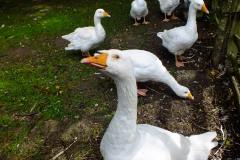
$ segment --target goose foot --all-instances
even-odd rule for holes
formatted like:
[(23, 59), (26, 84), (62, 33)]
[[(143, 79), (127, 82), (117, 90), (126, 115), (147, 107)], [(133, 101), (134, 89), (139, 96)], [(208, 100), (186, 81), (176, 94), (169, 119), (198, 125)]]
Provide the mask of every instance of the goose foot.
[(151, 23), (147, 21), (145, 21), (141, 24), (146, 24), (144, 25)]
[(136, 22), (137, 23), (132, 24), (135, 26), (138, 26), (140, 24)]
[(187, 59), (187, 57), (179, 55), (177, 58), (182, 61)]
[(135, 23), (132, 25), (137, 26), (141, 23), (138, 23), (136, 19), (135, 18)]
[(149, 24), (151, 22), (146, 21), (144, 16), (144, 20), (142, 24)]
[(173, 13), (170, 19), (175, 20), (179, 20), (178, 16), (177, 18)]
[(176, 67), (180, 68), (178, 67), (184, 67), (184, 63), (179, 61), (176, 61)]
[(146, 96), (146, 93), (149, 91), (146, 89), (138, 89), (137, 92), (138, 95), (141, 96)]
[(177, 55), (176, 54), (175, 59), (176, 67), (184, 67), (184, 62), (179, 61), (178, 59), (182, 59)]
[(165, 12), (165, 18), (161, 21), (166, 22), (170, 21), (171, 20), (167, 18), (167, 14)]
[(161, 21), (165, 22), (169, 22), (171, 20), (167, 18), (166, 18)]

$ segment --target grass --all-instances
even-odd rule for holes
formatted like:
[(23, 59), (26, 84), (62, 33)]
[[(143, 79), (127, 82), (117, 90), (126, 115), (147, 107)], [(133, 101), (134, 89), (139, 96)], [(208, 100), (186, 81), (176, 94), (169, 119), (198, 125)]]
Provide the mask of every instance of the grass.
[[(79, 91), (87, 80), (95, 71), (94, 69), (81, 65), (80, 60), (79, 53), (66, 53), (63, 48), (55, 45), (56, 40), (61, 36), (72, 31), (77, 27), (93, 25), (93, 17), (94, 11), (98, 8), (103, 8), (111, 12), (112, 18), (103, 20), (102, 22), (107, 33), (107, 39), (120, 31), (123, 26), (129, 24), (129, 14), (130, 0), (124, 1), (110, 1), (101, 0), (96, 2), (92, 0), (68, 1), (35, 2), (24, 0), (18, 1), (8, 0), (3, 3), (1, 10), (0, 25), (0, 105), (0, 146), (0, 159), (23, 159), (29, 157), (36, 157), (33, 155), (39, 155), (39, 150), (43, 144), (44, 135), (40, 132), (36, 133), (37, 140), (35, 140), (37, 147), (25, 148), (26, 144), (26, 139), (31, 139), (31, 132), (34, 126), (44, 127), (42, 122), (52, 119), (60, 121), (67, 118), (74, 122), (75, 115), (82, 117), (93, 113), (96, 115), (103, 114), (109, 111), (104, 102), (103, 96), (96, 93), (88, 92), (90, 87), (86, 86), (86, 92)], [(21, 115), (33, 113), (39, 114), (37, 120), (31, 120), (31, 117)], [(97, 104), (104, 106), (95, 111), (94, 106)], [(92, 82), (91, 87), (97, 87), (98, 84)], [(79, 113), (79, 105), (85, 106)], [(106, 42), (103, 46), (109, 46)], [(18, 51), (19, 48), (25, 49)]]
[[(53, 2), (49, 4), (48, 3), (44, 4), (25, 3), (23, 2), (26, 5), (20, 4), (10, 9), (6, 8), (2, 12), (2, 14), (6, 14), (9, 16), (4, 16), (0, 18), (1, 22), (6, 22), (2, 24), (0, 40), (1, 44), (1, 48), (0, 49), (4, 49), (10, 46), (18, 45), (17, 43), (21, 41), (28, 42), (36, 37), (39, 37), (39, 35), (54, 36), (58, 36), (71, 31), (75, 28), (81, 26), (86, 26), (93, 25), (93, 16), (95, 9), (101, 7), (107, 10), (113, 11), (111, 20), (103, 20), (104, 27), (108, 32), (109, 36), (120, 29), (122, 25), (126, 24), (128, 20), (129, 6), (129, 2), (116, 1), (109, 3), (103, 0), (96, 3), (96, 2), (92, 0), (86, 1), (72, 2), (68, 3), (63, 1), (59, 3), (60, 2)], [(112, 20), (114, 18), (120, 21)], [(120, 9), (125, 6), (124, 10)], [(121, 5), (121, 7), (118, 6)], [(18, 12), (15, 11), (18, 10)]]

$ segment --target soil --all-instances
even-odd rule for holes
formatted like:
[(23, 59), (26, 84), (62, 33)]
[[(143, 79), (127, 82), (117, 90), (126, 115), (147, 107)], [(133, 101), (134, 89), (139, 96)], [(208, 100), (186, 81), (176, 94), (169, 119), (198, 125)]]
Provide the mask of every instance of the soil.
[[(132, 26), (124, 28), (122, 32), (117, 35), (112, 39), (108, 40), (110, 44), (110, 48), (127, 49), (133, 48), (144, 49), (151, 51), (159, 57), (167, 68), (176, 78), (180, 83), (190, 88), (191, 92), (195, 97), (194, 101), (185, 100), (176, 96), (170, 88), (163, 84), (150, 82), (139, 84), (142, 87), (149, 89), (148, 97), (139, 97), (138, 116), (138, 123), (147, 123), (167, 129), (174, 132), (180, 133), (185, 135), (198, 134), (208, 131), (217, 131), (218, 135), (216, 140), (220, 143), (213, 151), (209, 159), (213, 160), (228, 159), (235, 159), (240, 156), (239, 122), (237, 108), (235, 108), (230, 82), (226, 75), (217, 78), (219, 71), (213, 69), (211, 65), (211, 54), (213, 50), (213, 42), (215, 34), (213, 26), (209, 24), (206, 17), (202, 17), (198, 19), (198, 25), (199, 39), (192, 48), (185, 53), (186, 56), (195, 56), (190, 60), (194, 62), (188, 64), (182, 68), (176, 68), (174, 64), (174, 57), (165, 48), (161, 46), (161, 40), (157, 38), (156, 33), (160, 31), (185, 24), (180, 20), (173, 21), (166, 23), (161, 21), (163, 17), (158, 14), (149, 14), (151, 24), (144, 26), (140, 26), (136, 27)], [(103, 78), (102, 75), (95, 75), (93, 79), (103, 84), (102, 89), (106, 93), (104, 97), (107, 103), (110, 101), (112, 102), (107, 106), (115, 106), (110, 110), (115, 111), (116, 102), (116, 95), (113, 83), (107, 83), (108, 78)], [(99, 146), (104, 129), (103, 128), (98, 138), (87, 141), (90, 146), (88, 154), (83, 158), (93, 160), (102, 158), (99, 152)], [(83, 147), (85, 142), (82, 142), (66, 152), (67, 158), (76, 152), (79, 146)], [(101, 125), (102, 118), (102, 116), (89, 120), (97, 125)], [(222, 126), (224, 133), (227, 137), (223, 139), (223, 135), (221, 131)], [(82, 123), (75, 126), (77, 128), (82, 125), (87, 125)], [(107, 123), (102, 126), (106, 128), (110, 119)], [(74, 125), (68, 128), (74, 128)]]
[[(185, 135), (198, 134), (208, 131), (217, 131), (218, 135), (216, 140), (220, 143), (213, 151), (209, 159), (215, 160), (218, 159), (235, 159), (240, 157), (240, 143), (239, 135), (240, 131), (238, 127), (240, 123), (237, 117), (239, 113), (234, 103), (231, 85), (227, 75), (219, 77), (220, 71), (215, 70), (212, 66), (211, 61), (215, 34), (213, 25), (209, 23), (207, 17), (203, 16), (198, 18), (198, 26), (199, 38), (192, 48), (185, 52), (185, 55), (189, 57), (194, 56), (191, 60), (192, 62), (181, 68), (176, 68), (174, 62), (174, 56), (169, 53), (161, 44), (161, 40), (156, 35), (157, 32), (172, 28), (176, 26), (184, 25), (185, 22), (181, 20), (172, 21), (168, 23), (160, 21), (163, 19), (162, 15), (150, 13), (150, 23), (145, 29), (145, 26), (140, 26), (136, 27), (132, 26), (125, 28), (124, 31), (116, 35), (114, 39), (110, 39), (111, 48), (130, 49), (138, 48), (147, 50), (157, 55), (170, 72), (174, 75), (179, 82), (189, 88), (195, 97), (194, 101), (185, 100), (178, 97), (166, 85), (153, 82), (149, 82), (139, 85), (150, 90), (147, 97), (139, 97), (138, 123), (147, 123), (167, 129), (171, 131), (180, 133)], [(224, 138), (221, 128), (223, 128), (224, 134)]]

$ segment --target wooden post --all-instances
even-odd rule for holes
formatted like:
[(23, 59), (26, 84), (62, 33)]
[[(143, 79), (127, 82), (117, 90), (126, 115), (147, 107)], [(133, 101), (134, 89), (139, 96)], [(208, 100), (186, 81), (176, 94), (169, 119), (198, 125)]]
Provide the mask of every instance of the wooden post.
[(240, 37), (240, 1), (238, 0), (228, 0), (224, 1), (220, 0), (213, 0), (212, 3), (212, 7), (214, 11), (215, 20), (218, 27), (214, 50), (212, 57), (212, 60), (215, 67), (218, 67), (219, 64), (224, 64), (228, 71), (231, 76), (231, 80), (236, 94), (236, 100), (239, 107), (240, 107), (240, 85), (239, 87), (240, 81)]

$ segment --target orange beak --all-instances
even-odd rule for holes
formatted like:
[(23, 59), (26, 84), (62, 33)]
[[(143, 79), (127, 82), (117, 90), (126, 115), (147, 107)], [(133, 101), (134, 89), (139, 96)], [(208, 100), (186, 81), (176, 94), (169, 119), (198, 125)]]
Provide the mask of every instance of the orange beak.
[(107, 12), (105, 11), (104, 13), (104, 17), (111, 17), (111, 15)]
[(81, 60), (81, 63), (85, 64), (89, 64), (99, 69), (105, 69), (107, 66), (106, 61), (107, 63), (107, 60), (108, 54), (104, 53), (94, 56), (88, 57)]
[(203, 4), (201, 10), (202, 11), (208, 14), (209, 14), (209, 12), (205, 4)]
[(191, 100), (194, 100), (194, 98), (190, 92), (187, 94), (187, 98)]

